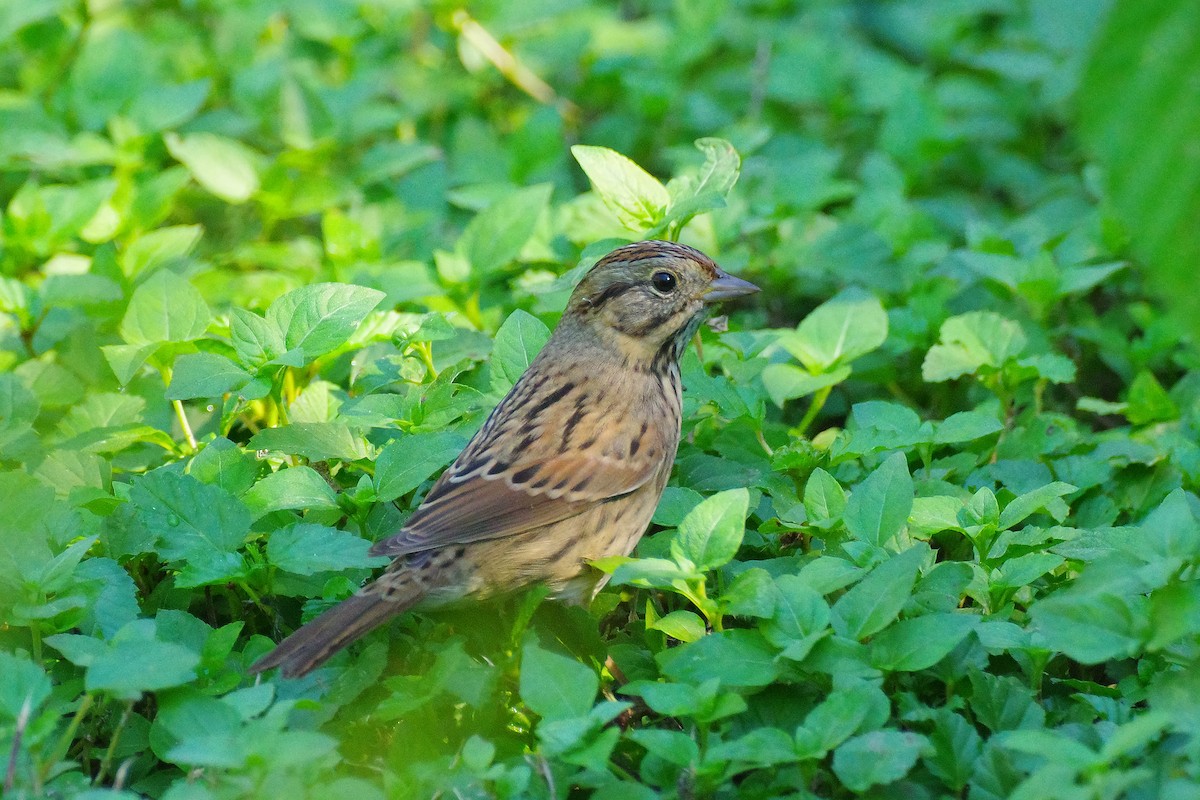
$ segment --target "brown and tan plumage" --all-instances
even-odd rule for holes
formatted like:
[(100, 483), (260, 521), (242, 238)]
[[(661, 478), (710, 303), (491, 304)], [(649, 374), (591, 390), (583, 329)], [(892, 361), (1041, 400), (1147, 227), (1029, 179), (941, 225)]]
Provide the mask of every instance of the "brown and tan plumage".
[(286, 676), (303, 675), (392, 616), (414, 606), (443, 604), (470, 595), (483, 596), (545, 581), (557, 596), (577, 602), (589, 599), (602, 584), (586, 562), (607, 556), (628, 554), (647, 527), (670, 474), (680, 435), (681, 395), (679, 357), (714, 302), (757, 291), (754, 285), (725, 273), (705, 254), (681, 244), (652, 241), (623, 246), (597, 262), (576, 288), (551, 339), (399, 532), (375, 544), (371, 553), (395, 558), (378, 580), (298, 630), (250, 668), (256, 672), (279, 666)]

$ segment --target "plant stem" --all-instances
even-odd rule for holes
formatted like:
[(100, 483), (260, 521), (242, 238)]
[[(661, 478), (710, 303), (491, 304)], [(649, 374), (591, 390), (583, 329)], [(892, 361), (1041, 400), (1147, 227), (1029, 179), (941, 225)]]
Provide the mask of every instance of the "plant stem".
[(814, 394), (812, 400), (808, 409), (797, 428), (797, 434), (803, 436), (806, 432), (808, 428), (822, 409), (832, 390), (833, 386), (828, 386), (817, 390)]
[(93, 785), (101, 785), (111, 765), (122, 731), (130, 719), (134, 703), (132, 700), (127, 702), (125, 709), (119, 722), (113, 732), (109, 745), (106, 750)]
[(41, 764), (38, 771), (37, 780), (39, 787), (44, 784), (54, 766), (66, 758), (81, 723), (83, 717), (95, 702), (95, 697), (90, 694), (84, 694), (76, 711), (53, 751), (49, 760)]
[(189, 448), (188, 454), (197, 452), (197, 443), (191, 428), (181, 401), (175, 399), (172, 403), (178, 421), (181, 427)]

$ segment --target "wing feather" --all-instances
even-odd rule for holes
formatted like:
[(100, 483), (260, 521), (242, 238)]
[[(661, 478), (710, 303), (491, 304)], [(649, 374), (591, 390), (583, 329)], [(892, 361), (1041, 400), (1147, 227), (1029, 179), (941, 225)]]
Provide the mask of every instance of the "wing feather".
[(436, 483), (401, 531), (375, 544), (370, 553), (392, 557), (512, 535), (574, 517), (600, 502), (635, 491), (651, 480), (674, 451), (660, 427), (633, 421), (642, 417), (623, 412), (638, 399), (629, 394), (604, 390), (591, 381), (570, 384), (565, 392), (561, 381), (522, 380), (496, 409), (466, 449)]

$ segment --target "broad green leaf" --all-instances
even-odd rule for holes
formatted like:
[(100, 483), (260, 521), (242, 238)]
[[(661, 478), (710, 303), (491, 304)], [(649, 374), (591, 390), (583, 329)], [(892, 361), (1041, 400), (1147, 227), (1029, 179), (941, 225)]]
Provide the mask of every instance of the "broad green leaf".
[(203, 233), (203, 228), (199, 225), (181, 225), (162, 228), (150, 231), (133, 241), (121, 256), (121, 269), (127, 278), (134, 279), (143, 274), (182, 258), (191, 252)]
[(721, 594), (720, 599), (724, 613), (736, 616), (761, 617), (769, 617), (775, 612), (776, 592), (770, 573), (760, 568), (750, 568), (740, 573)]
[(135, 290), (120, 326), (120, 332), (125, 341), (134, 346), (189, 341), (203, 336), (211, 320), (209, 309), (200, 293), (191, 283), (169, 271), (164, 270), (154, 274)]
[(787, 648), (796, 641), (823, 633), (830, 623), (830, 610), (823, 597), (800, 578), (793, 575), (782, 575), (774, 580), (775, 597), (773, 614), (761, 627), (764, 638), (779, 648)]
[(1200, 72), (1200, 18), (1189, 3), (1170, 0), (1118, 0), (1110, 5), (1081, 72), (1078, 100), (1080, 132), (1102, 168), (1102, 176), (1113, 204), (1126, 223), (1133, 247), (1158, 293), (1195, 336), (1200, 334), (1200, 296), (1195, 292), (1194, 265), (1200, 262), (1200, 230), (1194, 221), (1200, 217), (1200, 197), (1194, 189), (1200, 182), (1200, 157), (1193, 145), (1200, 135), (1200, 89), (1192, 78)]
[(164, 397), (169, 400), (180, 400), (198, 398), (214, 398), (239, 389), (251, 380), (252, 376), (227, 357), (214, 353), (200, 352), (184, 354), (177, 358), (174, 365), (170, 384), (165, 391)]
[(999, 528), (1006, 531), (1024, 520), (1032, 514), (1042, 510), (1050, 512), (1059, 523), (1066, 516), (1058, 509), (1051, 510), (1050, 506), (1057, 499), (1076, 491), (1079, 487), (1063, 482), (1055, 482), (1018, 496), (1004, 508), (999, 517)]
[(243, 544), (252, 519), (244, 505), (219, 487), (202, 483), (194, 477), (160, 469), (135, 478), (128, 495), (137, 517), (157, 538), (156, 550), (164, 559), (194, 561), (212, 556), (234, 552)]
[(475, 216), (464, 231), (457, 244), (458, 251), (478, 274), (486, 275), (513, 262), (534, 231), (539, 219), (546, 208), (552, 188), (551, 184), (542, 184), (514, 191)]
[(670, 181), (667, 186), (670, 204), (663, 222), (683, 224), (694, 215), (713, 209), (725, 207), (725, 199), (739, 177), (741, 160), (733, 145), (725, 140), (713, 137), (705, 137), (695, 141), (695, 146), (704, 153), (705, 162), (695, 174), (688, 174)]
[(953, 791), (961, 791), (974, 774), (977, 760), (982, 756), (983, 740), (972, 724), (959, 714), (947, 709), (940, 709), (935, 718), (936, 723), (929, 735), (932, 752), (925, 755), (924, 764)]
[(815, 522), (840, 518), (845, 510), (847, 502), (845, 493), (836, 479), (823, 469), (817, 468), (811, 474), (805, 486), (803, 501), (809, 520)]
[(706, 632), (705, 622), (693, 612), (678, 609), (656, 620), (649, 628), (660, 631), (673, 638), (683, 642), (691, 642), (702, 638)]
[(851, 366), (844, 366), (814, 375), (806, 370), (791, 364), (770, 364), (762, 371), (762, 380), (768, 395), (775, 404), (781, 407), (789, 400), (805, 396), (824, 388), (837, 385), (848, 378), (852, 372)]
[(872, 639), (870, 646), (872, 664), (880, 669), (891, 672), (902, 671), (906, 672), (922, 670), (934, 665), (948, 654), (964, 640), (978, 621), (975, 616), (959, 613), (929, 614), (899, 621), (885, 629)]
[(862, 792), (874, 785), (891, 783), (905, 776), (913, 766), (927, 745), (927, 738), (915, 733), (887, 729), (860, 735), (849, 740), (835, 750), (832, 763), (833, 771), (846, 787), (854, 792)]
[(843, 518), (846, 527), (855, 538), (879, 546), (884, 546), (904, 528), (913, 506), (913, 484), (903, 453), (897, 453), (886, 460), (853, 490), (846, 506)]
[(52, 687), (50, 680), (42, 668), (26, 658), (0, 651), (0, 673), (6, 677), (0, 684), (0, 713), (9, 723), (13, 722), (24, 713), (30, 718), (34, 718), (43, 702), (49, 697)]
[[(283, 356), (288, 349), (284, 341), (284, 332), (276, 326), (255, 313), (236, 307), (231, 309), (230, 329), (230, 337), (239, 361), (246, 367), (256, 369)], [(283, 365), (296, 367), (303, 366), (303, 353), (294, 353), (292, 357), (279, 361)]]
[(708, 635), (696, 641), (663, 651), (657, 658), (664, 674), (676, 681), (699, 684), (715, 678), (721, 687), (759, 687), (769, 685), (779, 676), (779, 668), (775, 660), (775, 650), (754, 630), (731, 630)]
[(509, 316), (497, 332), (492, 356), (493, 374), (493, 388), (500, 392), (506, 392), (529, 366), (550, 337), (550, 331), (545, 324), (527, 312), (518, 309)]
[(248, 200), (258, 192), (261, 183), (255, 163), (260, 157), (241, 142), (211, 133), (201, 132), (182, 136), (172, 133), (165, 134), (163, 138), (171, 155), (185, 166), (195, 180), (208, 191), (229, 203), (239, 204)]
[(1064, 653), (1071, 658), (1085, 664), (1093, 664), (1134, 655), (1149, 637), (1146, 598), (1131, 598), (1099, 590), (1090, 592), (1080, 591), (1059, 591), (1034, 603), (1030, 611), (1037, 628), (1048, 647)]
[(934, 441), (939, 444), (955, 444), (973, 441), (1003, 430), (1003, 424), (995, 415), (976, 411), (962, 411), (950, 416), (936, 426)]
[(252, 449), (270, 451), (303, 456), (311, 461), (338, 459), (351, 461), (370, 457), (370, 449), (364, 438), (342, 422), (325, 423), (295, 423), (281, 427), (264, 429), (253, 436), (247, 446)]
[(868, 683), (859, 683), (832, 692), (807, 714), (803, 724), (796, 731), (797, 750), (803, 758), (820, 758), (869, 725), (872, 717), (877, 717), (881, 708), (884, 722), (889, 712), (887, 696), (877, 687)]
[(630, 159), (608, 148), (575, 144), (571, 149), (572, 154), (583, 169), (596, 192), (624, 225), (632, 231), (639, 232), (652, 227), (662, 220), (671, 199), (667, 189), (656, 179)]
[(219, 437), (207, 443), (191, 461), (187, 470), (188, 474), (203, 482), (216, 485), (233, 495), (240, 495), (253, 485), (258, 474), (260, 463), (255, 457), (224, 437)]
[(1179, 409), (1152, 373), (1148, 371), (1141, 371), (1137, 375), (1128, 388), (1126, 408), (1123, 413), (1132, 424), (1139, 425), (1176, 419), (1179, 415)]
[(744, 489), (735, 489), (718, 493), (707, 498), (686, 515), (680, 524), (676, 538), (672, 542), (672, 552), (676, 558), (687, 559), (701, 571), (708, 571), (728, 563), (738, 552), (745, 530), (745, 519), (748, 512), (749, 493)]
[(274, 511), (287, 509), (298, 510), (334, 510), (338, 508), (337, 495), (329, 484), (312, 468), (305, 466), (296, 466), (271, 473), (254, 484), (244, 495), (243, 501), (256, 519)]
[[(338, 283), (320, 283), (305, 286), (287, 293), (271, 304), (266, 313), (266, 321), (280, 333), (286, 350), (303, 354), (303, 364), (345, 345), (366, 316), (384, 299), (384, 293), (374, 289)], [(253, 334), (248, 329), (241, 332), (242, 337)], [(244, 316), (240, 323), (249, 322)]]
[(279, 569), (299, 575), (311, 575), (318, 572), (377, 566), (387, 563), (387, 559), (368, 556), (371, 544), (368, 540), (337, 529), (310, 523), (296, 523), (273, 531), (268, 539), (266, 551), (268, 560)]
[(786, 333), (779, 342), (812, 373), (821, 374), (842, 366), (880, 347), (887, 338), (888, 326), (887, 315), (878, 299), (859, 290), (846, 290), (821, 305), (806, 316), (794, 333)]
[(100, 349), (117, 379), (119, 384), (123, 386), (129, 383), (136, 375), (159, 346), (158, 342), (149, 344), (105, 345)]
[(388, 502), (408, 493), (432, 476), (434, 472), (450, 463), (460, 453), (466, 441), (456, 433), (433, 433), (410, 434), (389, 443), (380, 454), (375, 465), (374, 484), (378, 501)]
[(970, 312), (947, 319), (941, 327), (939, 343), (929, 350), (922, 365), (922, 378), (928, 382), (942, 382), (973, 373), (984, 367), (998, 368), (1010, 359), (1017, 357), (1025, 348), (1027, 339), (1019, 324), (993, 312)]
[(592, 707), (599, 685), (599, 679), (594, 671), (575, 658), (545, 649), (534, 635), (526, 639), (522, 651), (519, 689), (521, 698), (533, 711), (546, 720), (566, 719), (585, 715)]
[(919, 568), (929, 551), (922, 545), (917, 545), (897, 554), (873, 570), (833, 605), (831, 622), (834, 629), (839, 635), (861, 640), (883, 629), (895, 619), (910, 596)]

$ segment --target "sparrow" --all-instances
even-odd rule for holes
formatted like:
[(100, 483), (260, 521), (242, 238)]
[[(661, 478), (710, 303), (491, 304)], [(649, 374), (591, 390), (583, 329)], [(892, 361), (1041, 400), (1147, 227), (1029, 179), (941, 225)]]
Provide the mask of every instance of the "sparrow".
[(252, 674), (279, 666), (285, 678), (304, 675), (362, 636), (409, 608), (442, 606), (470, 596), (486, 597), (540, 582), (549, 586), (553, 596), (579, 604), (590, 600), (607, 579), (588, 563), (608, 556), (628, 555), (646, 530), (671, 473), (681, 433), (682, 393), (679, 362), (683, 351), (716, 302), (759, 291), (755, 285), (724, 272), (710, 257), (692, 247), (667, 241), (646, 241), (620, 247), (599, 260), (578, 283), (549, 341), (398, 532), (376, 543), (369, 552), (394, 559), (377, 579), (299, 629), (250, 667)]

